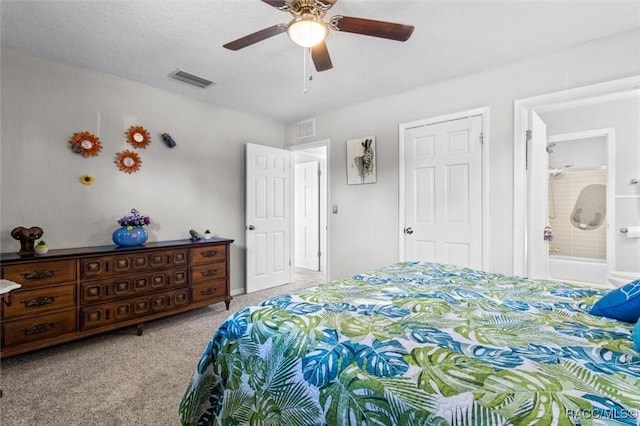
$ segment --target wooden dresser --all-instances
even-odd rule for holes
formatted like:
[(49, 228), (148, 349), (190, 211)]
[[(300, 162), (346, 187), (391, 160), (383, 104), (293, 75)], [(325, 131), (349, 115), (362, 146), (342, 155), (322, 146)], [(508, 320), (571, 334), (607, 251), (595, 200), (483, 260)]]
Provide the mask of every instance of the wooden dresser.
[(23, 287), (12, 292), (9, 305), (0, 301), (1, 335), (0, 356), (7, 357), (136, 324), (138, 334), (142, 334), (144, 322), (176, 314), (215, 303), (224, 301), (228, 310), (230, 302), (229, 248), (233, 240), (221, 238), (197, 241), (185, 240), (147, 243), (143, 246), (131, 247), (103, 246), (72, 249), (51, 250), (45, 255), (21, 257), (14, 253), (1, 253), (1, 277), (19, 283)]

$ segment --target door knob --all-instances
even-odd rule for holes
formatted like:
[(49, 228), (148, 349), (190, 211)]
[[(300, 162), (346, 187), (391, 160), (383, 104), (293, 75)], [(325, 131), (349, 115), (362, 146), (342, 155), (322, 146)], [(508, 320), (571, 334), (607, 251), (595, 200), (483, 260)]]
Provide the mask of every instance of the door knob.
[(404, 233), (408, 235), (409, 235), (413, 234), (414, 231), (413, 230), (411, 227), (407, 227), (405, 228), (404, 229)]
[(254, 225), (250, 225), (246, 228), (249, 230), (255, 230), (255, 226)]

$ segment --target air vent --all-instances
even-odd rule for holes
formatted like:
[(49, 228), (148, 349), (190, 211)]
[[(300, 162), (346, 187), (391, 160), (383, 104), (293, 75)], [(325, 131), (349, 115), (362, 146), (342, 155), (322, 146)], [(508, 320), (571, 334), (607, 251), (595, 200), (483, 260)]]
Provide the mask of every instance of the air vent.
[(297, 138), (300, 139), (308, 137), (315, 136), (315, 119), (308, 119), (310, 120), (302, 121), (297, 123)]
[(178, 70), (168, 75), (172, 78), (179, 81), (195, 86), (202, 88), (205, 88), (215, 83), (209, 80), (197, 76), (181, 70)]

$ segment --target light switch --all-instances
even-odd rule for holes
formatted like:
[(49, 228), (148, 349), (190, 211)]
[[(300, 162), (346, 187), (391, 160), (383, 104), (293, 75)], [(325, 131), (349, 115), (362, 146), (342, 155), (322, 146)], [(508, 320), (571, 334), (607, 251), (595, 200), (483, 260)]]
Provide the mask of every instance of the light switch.
[(338, 212), (338, 207), (337, 205), (333, 205), (333, 209), (332, 210), (333, 214), (337, 214)]

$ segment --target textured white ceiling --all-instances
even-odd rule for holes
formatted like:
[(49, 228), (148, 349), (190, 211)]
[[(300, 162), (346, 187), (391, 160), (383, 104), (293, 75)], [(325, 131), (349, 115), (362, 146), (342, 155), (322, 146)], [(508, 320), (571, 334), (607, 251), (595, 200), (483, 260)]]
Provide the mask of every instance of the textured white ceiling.
[[(557, 50), (640, 26), (640, 0), (441, 0), (339, 0), (326, 17), (339, 14), (415, 25), (412, 39), (404, 43), (345, 33), (331, 32), (326, 42), (335, 68), (321, 73), (313, 72), (305, 93), (303, 49), (294, 45), (284, 33), (236, 52), (221, 48), (224, 43), (277, 23), (287, 23), (291, 16), (257, 0), (163, 1), (159, 0), (113, 1), (92, 0), (76, 1), (47, 1), (1, 0), (1, 45), (26, 53), (112, 74), (222, 106), (286, 122), (312, 117), (316, 114), (360, 101), (405, 90)], [(206, 89), (199, 89), (167, 78), (175, 69), (181, 69), (218, 83)]]

